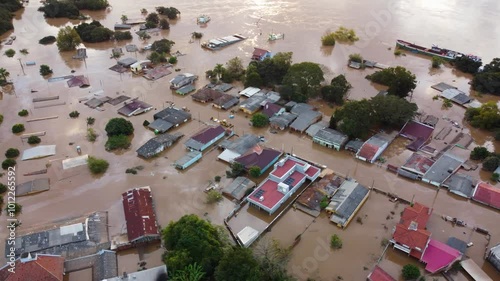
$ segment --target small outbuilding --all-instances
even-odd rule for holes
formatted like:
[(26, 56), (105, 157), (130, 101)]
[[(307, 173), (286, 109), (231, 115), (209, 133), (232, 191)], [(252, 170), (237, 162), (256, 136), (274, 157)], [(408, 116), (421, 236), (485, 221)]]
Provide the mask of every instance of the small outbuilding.
[(236, 177), (238, 178), (234, 179), (232, 183), (231, 183), (223, 189), (222, 193), (230, 197), (240, 201), (244, 198), (247, 191), (255, 187), (256, 183), (245, 177)]
[(323, 129), (319, 130), (313, 138), (313, 142), (326, 147), (335, 149), (338, 151), (343, 147), (348, 140), (348, 139), (347, 135), (345, 135), (335, 130), (328, 128)]

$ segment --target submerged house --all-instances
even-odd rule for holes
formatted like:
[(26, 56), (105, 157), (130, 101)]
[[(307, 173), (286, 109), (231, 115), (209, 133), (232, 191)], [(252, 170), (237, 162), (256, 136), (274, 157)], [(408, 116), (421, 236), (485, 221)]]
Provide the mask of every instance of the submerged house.
[(321, 120), (322, 116), (321, 112), (317, 111), (310, 105), (303, 103), (298, 103), (291, 108), (291, 113), (295, 114), (298, 116), (290, 125), (291, 129), (302, 133), (310, 126), (315, 123)]
[(221, 148), (225, 150), (218, 156), (218, 159), (226, 162), (231, 163), (234, 159), (239, 157), (247, 152), (257, 145), (260, 141), (259, 137), (255, 135), (250, 134), (246, 134), (233, 141), (227, 140), (222, 141), (219, 145), (220, 149)]
[(202, 157), (202, 152), (196, 151), (189, 151), (188, 153), (179, 159), (174, 162), (175, 167), (178, 169), (182, 170), (186, 169), (195, 163), (199, 161)]
[(487, 259), (499, 272), (500, 270), (500, 244), (498, 244), (490, 249), (488, 253)]
[(414, 153), (411, 157), (407, 159), (406, 163), (398, 169), (397, 174), (411, 179), (421, 179), (430, 168), (435, 162), (435, 161), (428, 157), (423, 154), (418, 153)]
[(216, 142), (224, 137), (226, 132), (222, 126), (215, 127), (209, 127), (205, 128), (194, 135), (190, 139), (185, 142), (185, 146), (190, 150), (193, 150), (202, 152)]
[(202, 89), (197, 91), (195, 94), (191, 95), (192, 99), (199, 102), (206, 103), (211, 102), (219, 98), (223, 95), (222, 93), (213, 89), (208, 88), (204, 88)]
[(183, 134), (178, 133), (173, 135), (169, 134), (164, 134), (153, 138), (148, 141), (143, 145), (136, 151), (139, 156), (145, 158), (150, 158), (155, 156), (166, 149), (174, 144), (177, 140), (183, 136)]
[(226, 110), (231, 108), (239, 103), (239, 98), (235, 96), (228, 94), (222, 94), (219, 98), (215, 99), (212, 104), (213, 107)]
[(298, 116), (295, 114), (287, 112), (285, 112), (279, 115), (275, 116), (274, 116), (269, 119), (270, 125), (271, 128), (275, 129), (284, 130), (290, 126), (290, 125)]
[(250, 204), (250, 205), (266, 212), (271, 215), (279, 209), (302, 185), (307, 180), (313, 181), (320, 175), (320, 169), (306, 162), (287, 154), (287, 157), (276, 163), (273, 170), (270, 174), (246, 199)]
[(271, 117), (277, 116), (284, 113), (286, 109), (276, 104), (269, 102), (267, 102), (263, 107), (262, 114), (266, 115), (269, 118), (273, 118)]
[(281, 156), (283, 152), (268, 148), (264, 148), (259, 145), (255, 145), (250, 151), (245, 154), (234, 159), (233, 161), (241, 164), (245, 167), (246, 171), (255, 166), (260, 168), (260, 174), (262, 174), (275, 163), (276, 163)]
[(356, 158), (366, 162), (373, 163), (378, 160), (378, 159), (384, 151), (389, 145), (393, 140), (387, 135), (383, 133), (380, 133), (373, 136), (363, 143), (362, 147), (360, 149), (356, 154)]
[(172, 128), (177, 127), (181, 124), (189, 121), (192, 117), (190, 113), (181, 109), (173, 107), (169, 107), (158, 112), (153, 115), (154, 121), (147, 126), (156, 132), (160, 133), (164, 133)]
[(9, 281), (22, 281), (33, 280), (56, 281), (64, 281), (64, 257), (59, 255), (41, 254), (34, 254), (28, 253), (27, 257), (22, 257), (12, 260), (12, 266), (10, 263), (0, 268), (0, 280)]
[(329, 128), (325, 128), (318, 131), (313, 138), (313, 142), (321, 145), (326, 147), (335, 149), (338, 151), (343, 147), (348, 140), (348, 139), (347, 135), (345, 135), (335, 130)]
[(188, 85), (192, 84), (196, 79), (197, 81), (198, 76), (195, 75), (190, 73), (184, 73), (178, 75), (169, 81), (170, 83), (170, 89), (174, 89), (176, 90)]
[(254, 48), (254, 51), (252, 55), (251, 60), (256, 61), (262, 61), (267, 58), (271, 58), (272, 56), (271, 52), (267, 50), (259, 48)]
[(258, 94), (253, 95), (241, 103), (240, 107), (240, 111), (241, 110), (247, 114), (252, 114), (260, 110), (261, 108), (261, 103), (266, 100), (266, 96), (262, 93), (258, 93)]
[(143, 113), (150, 111), (154, 107), (151, 105), (146, 103), (136, 99), (130, 102), (125, 102), (125, 104), (122, 108), (118, 109), (118, 113), (128, 117), (134, 116)]
[(243, 90), (239, 92), (240, 97), (241, 96), (244, 96), (248, 98), (249, 98), (261, 91), (261, 89), (254, 87), (248, 87)]
[(485, 182), (481, 182), (477, 184), (472, 196), (472, 200), (478, 202), (496, 209), (500, 210), (500, 188), (497, 188)]
[(352, 180), (345, 180), (333, 196), (329, 204), (325, 209), (330, 215), (331, 213), (330, 221), (337, 225), (338, 227), (343, 228), (347, 227), (350, 222), (366, 201), (369, 195), (370, 191), (368, 188)]
[(433, 130), (434, 132), (434, 127), (421, 123), (417, 121), (408, 121), (402, 129), (399, 134), (400, 136), (409, 139), (413, 141), (406, 147), (412, 151), (417, 151), (423, 146), (428, 143), (432, 136)]
[(465, 161), (465, 160), (458, 157), (454, 155), (449, 152), (446, 152), (438, 159), (434, 163), (423, 176), (422, 181), (438, 187), (442, 185), (448, 178), (458, 170)]

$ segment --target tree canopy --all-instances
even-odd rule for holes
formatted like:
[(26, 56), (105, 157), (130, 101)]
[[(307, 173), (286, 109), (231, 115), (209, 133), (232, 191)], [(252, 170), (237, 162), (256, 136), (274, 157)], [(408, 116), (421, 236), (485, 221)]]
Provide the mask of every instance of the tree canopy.
[(472, 74), (477, 73), (478, 69), (482, 66), (482, 62), (475, 61), (468, 57), (464, 56), (452, 60), (454, 61), (452, 62), (456, 69), (466, 73), (470, 73)]
[(387, 95), (389, 96), (376, 96), (371, 99), (371, 103), (375, 119), (378, 122), (382, 125), (399, 129), (403, 125), (409, 120), (413, 118), (417, 112), (418, 107), (415, 103), (411, 103), (404, 99), (393, 96)]
[(350, 83), (347, 80), (344, 75), (339, 75), (332, 79), (330, 85), (325, 86), (321, 88), (321, 93), (322, 97), (325, 101), (334, 103), (340, 105), (344, 104), (344, 99), (346, 98), (347, 94), (352, 87)]
[(483, 104), (480, 108), (468, 108), (465, 113), (465, 119), (474, 127), (489, 130), (494, 130), (500, 127), (500, 112), (498, 107), (495, 102), (488, 102)]
[(13, 17), (13, 12), (14, 12), (22, 8), (23, 8), (23, 6), (20, 1), (16, 0), (3, 0), (0, 4), (0, 35), (14, 28), (12, 23), (11, 20)]
[(416, 85), (416, 76), (406, 69), (406, 68), (399, 66), (395, 67), (392, 67), (377, 71), (371, 75), (368, 75), (367, 78), (373, 82), (388, 86), (388, 94), (400, 97), (406, 97), (415, 89)]
[(257, 127), (264, 127), (268, 125), (269, 123), (269, 118), (265, 115), (261, 113), (256, 113), (252, 116), (251, 120), (252, 126)]
[(125, 136), (132, 135), (134, 131), (133, 124), (129, 121), (123, 118), (111, 118), (106, 125), (105, 130), (106, 131), (108, 136), (127, 135)]
[(151, 49), (159, 53), (170, 53), (171, 47), (176, 43), (167, 39), (162, 39), (153, 42), (152, 47)]
[(177, 9), (173, 7), (168, 7), (159, 6), (161, 7), (156, 7), (156, 11), (161, 15), (165, 15), (168, 18), (172, 20), (177, 18), (180, 13), (181, 12)]
[[(245, 81), (251, 79), (254, 81), (262, 81), (262, 85), (269, 86), (278, 85), (282, 83), (284, 77), (287, 73), (292, 63), (292, 52), (279, 52), (271, 58), (267, 58), (262, 61), (252, 61), (250, 64), (246, 73), (246, 77)], [(256, 77), (256, 73), (260, 78), (260, 79)], [(249, 69), (253, 66), (256, 68)]]
[(106, 41), (111, 39), (114, 34), (114, 32), (107, 28), (103, 27), (99, 21), (94, 20), (90, 23), (82, 23), (74, 28), (80, 37), (84, 42), (88, 42), (93, 43)]
[(57, 46), (60, 51), (65, 51), (74, 50), (82, 41), (77, 31), (69, 26), (60, 29), (57, 36)]
[(224, 255), (220, 261), (216, 269), (215, 274), (215, 279), (218, 281), (232, 281), (237, 280), (254, 281), (258, 281), (262, 280), (258, 262), (253, 255), (250, 249), (238, 247), (231, 247)]
[(416, 265), (410, 264), (406, 264), (408, 265), (403, 266), (402, 272), (404, 280), (416, 280), (421, 274), (419, 269)]
[(185, 215), (176, 222), (172, 222), (162, 231), (164, 244), (166, 249), (164, 257), (164, 261), (169, 267), (169, 271), (175, 275), (176, 271), (186, 268), (188, 265), (196, 263), (200, 265), (208, 278), (212, 277), (223, 254), (224, 240), (217, 228), (206, 221), (201, 219), (195, 215)]
[(303, 62), (291, 66), (283, 79), (283, 84), (287, 90), (283, 94), (285, 99), (301, 102), (305, 102), (308, 98), (314, 97), (319, 93), (321, 84), (324, 80), (323, 72), (317, 63)]
[(494, 58), (490, 63), (485, 65), (483, 71), (476, 74), (472, 81), (472, 87), (476, 90), (482, 92), (490, 93), (494, 95), (500, 95), (500, 58)]

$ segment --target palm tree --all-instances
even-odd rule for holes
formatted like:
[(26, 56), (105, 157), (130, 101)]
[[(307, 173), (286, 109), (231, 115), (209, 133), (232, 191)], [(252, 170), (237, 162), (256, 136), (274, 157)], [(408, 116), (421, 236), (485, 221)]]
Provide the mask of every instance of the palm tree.
[(216, 75), (219, 81), (221, 79), (223, 72), (224, 74), (225, 69), (223, 65), (224, 64), (216, 64), (216, 66), (214, 68), (213, 73), (216, 74)]
[(10, 73), (4, 68), (0, 68), (0, 77), (2, 78), (1, 81), (2, 82), (6, 82), (6, 80), (10, 75)]
[(198, 263), (194, 263), (187, 266), (182, 270), (177, 271), (174, 276), (173, 280), (176, 281), (198, 281), (202, 280), (202, 279), (205, 274), (205, 272), (203, 272), (202, 266), (197, 264)]

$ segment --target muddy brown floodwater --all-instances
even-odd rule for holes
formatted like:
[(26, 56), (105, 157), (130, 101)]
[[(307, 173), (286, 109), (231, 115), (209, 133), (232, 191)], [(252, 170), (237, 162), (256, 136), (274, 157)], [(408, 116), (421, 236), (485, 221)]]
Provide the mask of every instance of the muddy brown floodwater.
[[(418, 83), (412, 98), (425, 113), (455, 120), (476, 139), (473, 145), (485, 145), (491, 150), (499, 151), (499, 144), (482, 131), (469, 128), (462, 120), (464, 109), (455, 105), (447, 110), (441, 110), (441, 102), (431, 100), (438, 93), (429, 87), (434, 83), (447, 82), (468, 93), (470, 77), (445, 66), (437, 70), (430, 69), (430, 59), (410, 54), (399, 57), (392, 55), (396, 39), (404, 39), (427, 46), (434, 44), (464, 52), (480, 55), (486, 63), (498, 55), (500, 44), (500, 31), (497, 27), (500, 5), (496, 0), (446, 2), (430, 0), (318, 1), (209, 0), (205, 1), (186, 0), (167, 3), (182, 11), (181, 18), (171, 22), (171, 29), (154, 35), (145, 43), (136, 37), (129, 42), (88, 44), (88, 58), (85, 62), (72, 59), (73, 52), (59, 53), (55, 44), (44, 46), (37, 43), (43, 36), (56, 35), (60, 27), (80, 23), (63, 19), (45, 19), (37, 9), (41, 4), (32, 0), (23, 11), (17, 12), (13, 23), (16, 30), (1, 37), (18, 36), (12, 46), (1, 46), (2, 53), (10, 47), (18, 51), (14, 58), (0, 57), (1, 66), (9, 71), (14, 87), (14, 92), (3, 94), (0, 106), (4, 121), (0, 128), (0, 152), (14, 146), (23, 151), (31, 146), (9, 131), (14, 123), (25, 123), (27, 133), (46, 131), (41, 144), (57, 144), (57, 155), (48, 158), (18, 162), (16, 179), (19, 183), (46, 175), (25, 177), (21, 174), (45, 168), (48, 163), (51, 191), (18, 199), (24, 210), (19, 217), (23, 224), (20, 230), (97, 210), (108, 210), (111, 235), (123, 232), (125, 227), (120, 194), (130, 188), (147, 185), (151, 186), (156, 204), (159, 223), (163, 226), (185, 214), (193, 213), (219, 224), (234, 207), (234, 203), (226, 199), (218, 205), (208, 207), (204, 202), (204, 189), (214, 176), (223, 175), (227, 165), (216, 160), (217, 151), (208, 152), (202, 160), (187, 171), (179, 172), (172, 167), (173, 162), (185, 153), (182, 142), (202, 127), (202, 122), (209, 123), (211, 117), (228, 120), (228, 114), (194, 102), (188, 97), (174, 96), (168, 88), (168, 81), (175, 73), (154, 82), (127, 73), (119, 74), (107, 69), (116, 63), (110, 56), (112, 47), (122, 47), (131, 42), (141, 47), (160, 38), (167, 38), (176, 42), (172, 50), (187, 54), (180, 57), (176, 68), (199, 75), (198, 88), (205, 84), (204, 72), (218, 63), (224, 63), (237, 55), (247, 63), (254, 46), (268, 48), (274, 52), (293, 51), (293, 62), (312, 61), (325, 66), (326, 80), (343, 73), (353, 86), (350, 99), (371, 98), (382, 88), (363, 78), (374, 70), (359, 71), (347, 68), (346, 59), (350, 53), (360, 53), (366, 58), (391, 66), (402, 65), (417, 75)], [(268, 130), (251, 128), (245, 115), (238, 113), (232, 121), (237, 134), (252, 133), (266, 136), (267, 145), (290, 152), (326, 165), (339, 173), (350, 175), (365, 185), (371, 185), (434, 206), (435, 217), (429, 223), (437, 238), (444, 239), (452, 232), (438, 216), (442, 214), (463, 218), (470, 225), (482, 226), (492, 232), (491, 246), (500, 242), (497, 211), (455, 197), (426, 185), (399, 178), (379, 167), (355, 161), (350, 153), (333, 151), (312, 144), (310, 138), (286, 132), (271, 134)], [(293, 254), (289, 269), (302, 280), (309, 276), (330, 280), (340, 274), (346, 280), (363, 280), (367, 274), (363, 267), (371, 268), (381, 252), (380, 240), (391, 236), (382, 224), (390, 228), (396, 223), (401, 207), (397, 208), (396, 216), (386, 222), (386, 213), (395, 206), (381, 196), (374, 194), (359, 214), (367, 217), (363, 225), (354, 222), (343, 232), (327, 222), (327, 217), (320, 217), (307, 229)], [(100, 89), (111, 98), (121, 94), (137, 97), (161, 109), (171, 100), (179, 107), (186, 106), (196, 119), (174, 130), (186, 134), (183, 140), (157, 158), (145, 161), (136, 157), (135, 150), (154, 135), (141, 125), (145, 119), (151, 120), (155, 110), (130, 119), (136, 128), (131, 149), (121, 153), (109, 153), (104, 150), (106, 121), (117, 116), (116, 107), (106, 104), (102, 112), (89, 109), (77, 100)], [(135, 1), (110, 0), (111, 10), (86, 13), (110, 29), (124, 14), (131, 18), (139, 18), (141, 7), (153, 12), (155, 6), (166, 5), (165, 1), (154, 0), (140, 5)], [(60, 160), (77, 155), (74, 145), (80, 145), (84, 153), (107, 159), (111, 165), (105, 176), (91, 176), (84, 166), (62, 172)], [(288, 244), (313, 220), (302, 212), (290, 210), (273, 228), (269, 236)], [(249, 38), (215, 53), (201, 49), (199, 40), (190, 44), (190, 34), (195, 31), (204, 32), (203, 40), (239, 33)], [(337, 44), (334, 48), (321, 48), (319, 39), (326, 30), (333, 30), (342, 25), (355, 29), (361, 40), (352, 45)], [(91, 88), (68, 88), (65, 81), (50, 83), (38, 74), (41, 63), (49, 65), (57, 76), (69, 75), (71, 70), (89, 77)], [(315, 250), (333, 233), (340, 233), (344, 241), (344, 249), (315, 260)], [(474, 235), (477, 242), (470, 252), (471, 257), (495, 280), (500, 280), (500, 276), (482, 258), (484, 242)], [(383, 262), (391, 274), (398, 276), (401, 264), (408, 262), (407, 256), (389, 250)], [(404, 141), (398, 140), (384, 156), (389, 163), (402, 164), (409, 154), (404, 148)], [(136, 249), (119, 254), (119, 272), (135, 270), (139, 258)], [(59, 95), (64, 105), (35, 109), (31, 98)], [(140, 253), (150, 267), (161, 264), (161, 249), (152, 247)], [(97, 119), (94, 128), (100, 135), (94, 144), (85, 141), (86, 125), (85, 120), (89, 115)], [(197, 26), (195, 17), (207, 13), (212, 19), (205, 28)], [(285, 40), (266, 42), (270, 32), (285, 33)], [(140, 165), (146, 166), (138, 175), (124, 174), (125, 169)], [(28, 123), (25, 119), (44, 117), (58, 115), (58, 119)], [(312, 101), (327, 116), (334, 110), (318, 101)], [(85, 280), (88, 272), (68, 276), (69, 280)], [(16, 115), (23, 108), (29, 110), (31, 116), (23, 118)], [(82, 114), (76, 119), (69, 119), (68, 113), (76, 109)], [(472, 175), (487, 181), (488, 174), (471, 171)], [(494, 96), (476, 97), (481, 101), (499, 101)], [(144, 59), (145, 53), (127, 53), (124, 55)], [(6, 228), (0, 227), (1, 242), (7, 236)], [(28, 61), (35, 61), (37, 66), (20, 66)], [(449, 124), (441, 118), (437, 130)], [(18, 53), (23, 48), (30, 50), (28, 56)], [(4, 248), (4, 243), (0, 243), (0, 253)]]

